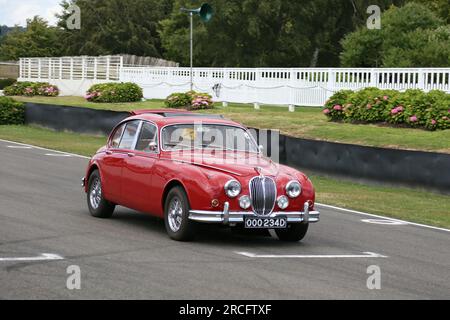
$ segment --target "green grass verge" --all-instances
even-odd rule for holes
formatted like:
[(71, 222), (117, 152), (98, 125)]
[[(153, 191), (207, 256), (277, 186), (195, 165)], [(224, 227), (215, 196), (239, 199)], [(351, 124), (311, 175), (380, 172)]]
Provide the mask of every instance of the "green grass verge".
[[(446, 228), (450, 228), (450, 196), (442, 195), (424, 191), (410, 189), (367, 185), (334, 179), (312, 174), (311, 179), (315, 185), (317, 193), (317, 201), (328, 204), (406, 220), (413, 222), (427, 224)], [(68, 152), (89, 156), (105, 143), (106, 138), (79, 134), (55, 132), (50, 130), (27, 126), (0, 126), (0, 139), (15, 141)]]
[(106, 143), (106, 137), (95, 136), (64, 132), (56, 132), (51, 130), (29, 126), (16, 126), (8, 125), (4, 126), (0, 125), (0, 139), (14, 141), (22, 143), (29, 144), (51, 149), (88, 156), (93, 155), (100, 147)]
[[(321, 108), (303, 107), (297, 108), (295, 113), (288, 112), (287, 107), (271, 106), (262, 106), (261, 110), (255, 110), (251, 105), (239, 104), (231, 104), (225, 108), (218, 104), (215, 109), (200, 112), (207, 113), (222, 114), (226, 117), (250, 127), (269, 129), (278, 129), (284, 134), (296, 137), (379, 147), (397, 148), (415, 150), (433, 151), (437, 152), (450, 153), (450, 130), (430, 132), (418, 129), (385, 127), (377, 125), (363, 125), (329, 122), (322, 113)], [(162, 100), (154, 100), (142, 102), (115, 104), (91, 103), (80, 97), (58, 97), (54, 98), (44, 97), (15, 97), (15, 99), (26, 102), (45, 103), (83, 107), (106, 110), (125, 111), (140, 109), (152, 109), (165, 108)]]

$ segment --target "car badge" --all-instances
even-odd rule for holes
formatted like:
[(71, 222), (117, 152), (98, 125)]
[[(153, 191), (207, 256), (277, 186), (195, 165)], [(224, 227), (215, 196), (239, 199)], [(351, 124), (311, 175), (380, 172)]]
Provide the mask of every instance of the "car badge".
[(260, 167), (255, 167), (254, 170), (261, 176), (263, 176), (262, 171), (263, 169)]

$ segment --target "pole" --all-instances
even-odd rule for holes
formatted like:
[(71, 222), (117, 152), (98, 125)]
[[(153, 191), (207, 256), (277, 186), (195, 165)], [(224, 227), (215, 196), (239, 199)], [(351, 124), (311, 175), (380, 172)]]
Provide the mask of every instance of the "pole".
[(193, 91), (193, 12), (190, 12), (190, 90)]

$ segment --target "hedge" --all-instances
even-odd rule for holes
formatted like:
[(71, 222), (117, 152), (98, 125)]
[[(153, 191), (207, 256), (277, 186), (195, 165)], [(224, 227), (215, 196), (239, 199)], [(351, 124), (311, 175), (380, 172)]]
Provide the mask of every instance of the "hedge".
[(141, 88), (136, 84), (132, 83), (106, 83), (102, 84), (97, 84), (92, 86), (87, 92), (84, 98), (90, 102), (105, 103), (117, 103), (134, 102), (141, 101), (143, 97), (143, 92)]
[(392, 90), (381, 90), (377, 88), (367, 88), (356, 92), (348, 90), (339, 91), (332, 96), (326, 103), (323, 112), (331, 121), (342, 121), (356, 123), (387, 123), (397, 126), (419, 128), (423, 128), (429, 130), (441, 130), (450, 129), (450, 94), (436, 90), (426, 93), (421, 90), (415, 89), (407, 90), (403, 92)]
[(59, 95), (59, 90), (57, 86), (44, 82), (17, 82), (12, 85), (4, 88), (4, 96), (41, 96), (54, 97)]
[(25, 107), (23, 103), (19, 102), (7, 97), (0, 97), (0, 125), (19, 125), (25, 123)]
[(213, 108), (213, 103), (211, 95), (204, 93), (199, 93), (194, 91), (190, 91), (185, 93), (174, 93), (167, 97), (165, 101), (165, 105), (169, 108), (194, 110), (209, 109)]
[(2, 90), (6, 87), (13, 85), (16, 81), (15, 79), (8, 78), (6, 79), (0, 79), (0, 90)]

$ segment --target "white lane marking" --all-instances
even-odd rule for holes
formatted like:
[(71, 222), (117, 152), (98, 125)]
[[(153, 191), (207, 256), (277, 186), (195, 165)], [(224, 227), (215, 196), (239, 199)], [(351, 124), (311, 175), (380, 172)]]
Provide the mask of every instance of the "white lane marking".
[(441, 231), (450, 232), (450, 229), (448, 229), (437, 227), (411, 222), (403, 220), (386, 217), (384, 216), (367, 213), (354, 210), (347, 209), (329, 205), (318, 203), (315, 204), (318, 205), (318, 206), (331, 209), (337, 210), (349, 213), (367, 216), (382, 219), (393, 221), (406, 224), (409, 225)]
[(54, 154), (49, 153), (45, 154), (45, 156), (60, 157), (72, 157), (72, 155), (68, 154)]
[(361, 221), (366, 223), (373, 224), (388, 225), (399, 226), (404, 225), (408, 225), (408, 223), (404, 223), (404, 222), (390, 220), (382, 219), (362, 219)]
[(51, 152), (63, 154), (66, 154), (75, 157), (86, 159), (90, 159), (90, 157), (80, 155), (72, 153), (64, 152), (52, 149), (45, 148), (33, 145), (26, 144), (8, 140), (0, 139), (0, 141), (8, 143), (16, 144), (20, 146), (24, 146), (46, 151)]
[(32, 149), (32, 147), (28, 146), (7, 146), (8, 148), (15, 149)]
[(330, 259), (353, 258), (389, 258), (383, 255), (371, 252), (363, 252), (363, 254), (355, 255), (261, 255), (248, 252), (234, 252), (237, 254), (251, 258), (278, 258), (282, 259), (286, 258), (291, 259)]
[[(450, 232), (450, 229), (448, 229), (421, 224), (397, 219), (390, 218), (385, 216), (378, 215), (352, 210), (338, 207), (319, 203), (316, 203), (316, 205), (331, 209), (342, 211), (355, 214), (369, 216), (377, 218), (395, 221), (419, 227), (448, 232)], [(21, 145), (43, 150), (66, 154), (76, 157), (87, 159), (92, 159), (88, 157), (76, 154), (58, 151), (52, 149), (44, 148), (32, 145), (20, 143), (8, 140), (0, 139), (0, 141)]]
[(65, 259), (62, 256), (55, 254), (44, 253), (39, 256), (33, 257), (11, 257), (1, 258), (0, 256), (0, 262), (23, 262), (44, 261), (61, 260)]

